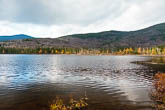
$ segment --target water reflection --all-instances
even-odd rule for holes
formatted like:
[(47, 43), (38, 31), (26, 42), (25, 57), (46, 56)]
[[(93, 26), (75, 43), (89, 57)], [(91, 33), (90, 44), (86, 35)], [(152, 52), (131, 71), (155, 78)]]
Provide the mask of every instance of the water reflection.
[[(136, 107), (133, 109), (138, 109), (144, 107), (144, 108), (149, 107), (150, 99), (148, 95), (148, 90), (150, 89), (152, 80), (152, 70), (145, 66), (132, 63), (130, 62), (137, 61), (142, 61), (150, 59), (146, 57), (130, 56), (91, 56), (57, 55), (0, 55), (0, 93), (0, 102), (4, 101), (0, 106), (3, 110), (14, 107), (18, 110), (20, 106), (26, 106), (27, 103), (33, 106), (36, 104), (43, 105), (54, 98), (58, 95), (62, 95), (64, 96), (72, 93), (78, 96), (84, 94), (85, 90), (90, 98), (90, 102), (92, 106), (90, 109), (99, 105), (103, 105), (104, 110), (108, 110), (111, 108), (105, 105), (108, 104), (112, 104), (112, 106), (113, 110), (118, 109), (122, 103)], [(113, 108), (116, 104), (118, 107)], [(143, 102), (143, 105), (138, 104)]]

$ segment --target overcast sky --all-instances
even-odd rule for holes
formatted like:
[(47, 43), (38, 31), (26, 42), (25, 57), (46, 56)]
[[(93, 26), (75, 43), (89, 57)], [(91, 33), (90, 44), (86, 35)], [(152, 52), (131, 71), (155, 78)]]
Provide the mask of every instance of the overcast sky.
[(165, 22), (165, 0), (0, 0), (0, 35), (26, 34), (36, 37), (51, 37), (53, 38), (65, 35), (79, 33), (97, 32), (110, 30), (114, 30), (127, 31), (136, 30), (160, 23)]

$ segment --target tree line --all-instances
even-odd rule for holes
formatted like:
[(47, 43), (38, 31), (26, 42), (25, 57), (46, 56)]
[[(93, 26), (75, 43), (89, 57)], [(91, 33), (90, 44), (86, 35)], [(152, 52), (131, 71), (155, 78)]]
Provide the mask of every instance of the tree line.
[(165, 47), (160, 47), (144, 48), (140, 48), (142, 47), (136, 48), (129, 48), (117, 49), (101, 48), (97, 49), (89, 48), (8, 48), (0, 47), (0, 54), (75, 54), (86, 55), (91, 54), (104, 55), (108, 55), (112, 54), (117, 55), (165, 55)]
[(96, 49), (80, 48), (8, 48), (0, 47), (0, 54), (110, 54), (110, 53), (109, 49)]

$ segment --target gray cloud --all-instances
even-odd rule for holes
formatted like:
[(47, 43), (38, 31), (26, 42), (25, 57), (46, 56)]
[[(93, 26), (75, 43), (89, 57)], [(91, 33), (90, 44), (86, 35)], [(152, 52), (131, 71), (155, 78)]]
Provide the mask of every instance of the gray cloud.
[(89, 24), (105, 18), (115, 19), (115, 17), (119, 17), (121, 13), (123, 13), (128, 7), (128, 6), (124, 4), (124, 0), (0, 0), (0, 19), (2, 20), (6, 20), (14, 22), (19, 22), (39, 24)]

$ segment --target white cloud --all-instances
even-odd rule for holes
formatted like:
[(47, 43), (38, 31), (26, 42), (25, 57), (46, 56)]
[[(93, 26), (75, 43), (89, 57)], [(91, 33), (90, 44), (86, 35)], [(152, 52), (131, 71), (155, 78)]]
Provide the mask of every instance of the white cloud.
[(111, 30), (120, 30), (127, 31), (140, 29), (149, 26), (153, 25), (158, 23), (165, 22), (165, 12), (164, 14), (165, 6), (165, 0), (87, 0), (30, 0), (0, 0), (0, 35), (24, 34), (26, 34), (38, 37), (57, 37), (70, 34), (79, 33), (95, 32)]

